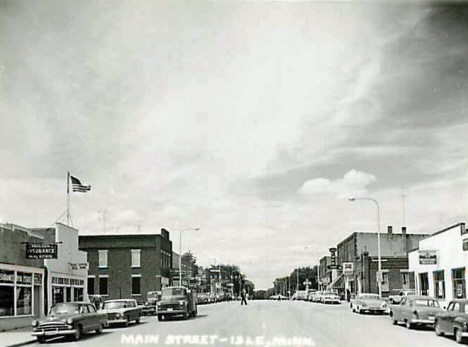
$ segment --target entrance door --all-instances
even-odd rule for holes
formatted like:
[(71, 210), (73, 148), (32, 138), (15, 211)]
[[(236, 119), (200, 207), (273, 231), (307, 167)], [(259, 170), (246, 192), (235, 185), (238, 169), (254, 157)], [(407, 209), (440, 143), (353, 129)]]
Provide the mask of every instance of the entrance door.
[(34, 317), (39, 318), (41, 315), (42, 298), (41, 297), (41, 286), (36, 286), (38, 285), (34, 286), (34, 291), (33, 296), (34, 294), (34, 304), (33, 311)]
[(420, 295), (428, 295), (429, 290), (429, 286), (428, 273), (421, 273), (420, 275), (419, 273), (420, 291)]

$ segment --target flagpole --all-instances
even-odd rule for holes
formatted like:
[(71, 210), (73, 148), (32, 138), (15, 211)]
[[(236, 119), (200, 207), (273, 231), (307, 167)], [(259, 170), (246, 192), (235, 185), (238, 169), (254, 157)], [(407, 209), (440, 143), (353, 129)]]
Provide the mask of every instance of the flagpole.
[(71, 173), (67, 172), (67, 225), (70, 225), (70, 194), (69, 190), (70, 174)]

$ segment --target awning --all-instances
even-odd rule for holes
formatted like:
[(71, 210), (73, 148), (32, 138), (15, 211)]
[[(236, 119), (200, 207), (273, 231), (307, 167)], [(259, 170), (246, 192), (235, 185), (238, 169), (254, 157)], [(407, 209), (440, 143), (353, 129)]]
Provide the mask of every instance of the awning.
[(327, 289), (344, 289), (344, 278), (343, 274), (341, 274), (330, 283), (327, 287)]

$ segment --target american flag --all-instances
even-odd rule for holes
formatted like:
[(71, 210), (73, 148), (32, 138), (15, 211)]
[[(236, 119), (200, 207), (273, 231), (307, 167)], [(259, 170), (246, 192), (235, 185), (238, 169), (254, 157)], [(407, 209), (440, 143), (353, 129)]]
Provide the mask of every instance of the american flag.
[(85, 193), (91, 190), (91, 186), (89, 185), (83, 185), (78, 178), (74, 177), (70, 175), (70, 180), (71, 178), (73, 192), (80, 192)]

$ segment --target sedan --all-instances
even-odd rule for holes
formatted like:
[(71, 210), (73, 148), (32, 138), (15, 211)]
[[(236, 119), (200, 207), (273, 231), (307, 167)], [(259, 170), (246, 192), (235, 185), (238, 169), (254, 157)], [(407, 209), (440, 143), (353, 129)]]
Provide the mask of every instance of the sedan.
[(434, 327), (435, 329), (435, 333), (439, 336), (446, 335), (455, 335), (455, 340), (459, 343), (466, 343), (468, 335), (468, 299), (462, 300), (454, 300), (449, 303), (447, 310), (436, 314)]
[(340, 303), (340, 296), (333, 292), (324, 292), (323, 295), (322, 299), (322, 303), (328, 304), (329, 303)]
[(415, 325), (421, 325), (434, 326), (436, 315), (443, 312), (437, 299), (427, 296), (409, 296), (403, 298), (400, 304), (392, 306), (390, 313), (390, 316), (394, 325), (398, 324), (400, 322), (404, 323), (409, 330)]
[(365, 312), (374, 313), (378, 313), (382, 314), (388, 309), (388, 304), (377, 294), (365, 293), (357, 295), (352, 301), (351, 299), (350, 307), (352, 311), (361, 314)]

